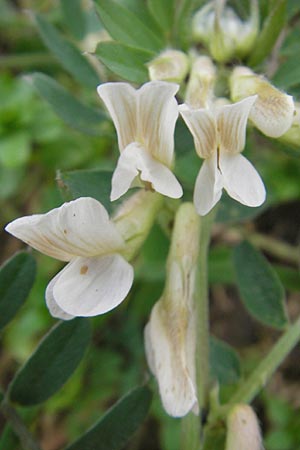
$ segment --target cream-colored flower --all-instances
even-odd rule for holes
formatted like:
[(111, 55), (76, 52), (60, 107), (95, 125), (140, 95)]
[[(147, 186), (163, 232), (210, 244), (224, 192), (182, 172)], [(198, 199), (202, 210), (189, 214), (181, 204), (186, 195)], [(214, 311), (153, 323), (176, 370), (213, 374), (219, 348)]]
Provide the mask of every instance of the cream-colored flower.
[(177, 83), (181, 83), (185, 78), (188, 72), (189, 68), (189, 59), (187, 55), (183, 52), (178, 50), (172, 49), (167, 49), (160, 53), (160, 54), (147, 64), (150, 80), (154, 81), (156, 80), (172, 82)]
[(164, 195), (174, 198), (182, 197), (182, 188), (171, 170), (173, 164), (174, 142), (174, 129), (178, 114), (178, 107), (175, 95), (178, 90), (178, 85), (161, 81), (154, 81), (144, 84), (138, 91), (126, 83), (108, 83), (98, 86), (98, 93), (105, 104), (111, 116), (117, 131), (120, 156), (112, 180), (111, 200), (116, 200), (126, 192), (139, 176), (141, 181), (151, 184), (152, 189)]
[(109, 218), (105, 209), (96, 199), (85, 197), (67, 203), (45, 214), (40, 214), (19, 218), (5, 226), (7, 231), (42, 253), (62, 261), (68, 261), (67, 265), (51, 280), (46, 289), (46, 302), (51, 314), (55, 317), (66, 320), (71, 319), (75, 316), (93, 316), (107, 312), (119, 305), (125, 299), (133, 281), (133, 268), (122, 256), (125, 244), (123, 238), (114, 224)]
[(249, 405), (243, 404), (238, 404), (233, 407), (228, 416), (227, 421), (227, 434), (225, 450), (263, 450), (263, 448), (260, 427), (255, 413)]
[(237, 103), (217, 107), (194, 109), (184, 104), (179, 107), (180, 112), (194, 138), (196, 151), (200, 157), (206, 159), (203, 163), (196, 181), (194, 193), (194, 203), (199, 215), (206, 215), (220, 199), (224, 188), (230, 196), (242, 204), (253, 207), (261, 205), (265, 199), (265, 190), (263, 182), (255, 169), (249, 161), (240, 154), (245, 147), (246, 128), (248, 116), (256, 100), (256, 96), (251, 96)]
[(284, 134), (291, 126), (293, 122), (295, 108), (292, 96), (288, 95), (274, 87), (267, 79), (260, 75), (255, 74), (253, 71), (246, 67), (236, 67), (233, 71), (230, 80), (230, 85), (231, 97), (233, 101), (238, 101), (249, 96), (257, 95), (257, 99), (251, 110), (249, 118), (258, 129), (267, 136), (277, 138)]
[(196, 315), (194, 302), (195, 282), (195, 277), (198, 253), (199, 224), (200, 220), (193, 205), (189, 203), (184, 203), (179, 208), (176, 215), (171, 246), (168, 258), (166, 283), (164, 292), (161, 298), (154, 306), (152, 310), (150, 320), (145, 329), (145, 344), (147, 360), (150, 368), (158, 382), (160, 395), (164, 408), (169, 415), (176, 417), (181, 417), (192, 411), (198, 415), (198, 404), (195, 377), (196, 339)]

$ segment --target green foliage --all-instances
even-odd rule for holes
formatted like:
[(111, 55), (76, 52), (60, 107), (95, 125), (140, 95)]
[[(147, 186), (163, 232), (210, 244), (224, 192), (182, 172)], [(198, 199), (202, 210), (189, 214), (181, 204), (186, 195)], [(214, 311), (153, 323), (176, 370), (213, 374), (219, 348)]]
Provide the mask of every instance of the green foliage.
[(96, 56), (113, 72), (117, 75), (126, 80), (137, 83), (142, 83), (148, 81), (148, 71), (146, 65), (154, 56), (154, 53), (137, 48), (115, 42), (103, 42), (98, 45), (96, 51)]
[(239, 358), (237, 354), (233, 348), (224, 342), (212, 336), (211, 335), (210, 342), (210, 364), (211, 374), (212, 378), (217, 380), (219, 384), (229, 384), (234, 383), (239, 380), (240, 374), (240, 363)]
[(96, 450), (121, 450), (137, 429), (144, 420), (148, 412), (151, 402), (152, 396), (150, 390), (146, 387), (139, 387), (130, 392), (117, 403), (85, 434), (72, 444), (65, 450)]
[(64, 88), (54, 80), (48, 76), (41, 73), (35, 73), (26, 77), (28, 81), (32, 83), (41, 96), (50, 104), (53, 109), (68, 125), (85, 133), (93, 135), (100, 134), (100, 123), (103, 119), (104, 115), (100, 112), (93, 109), (85, 105), (74, 97)]
[(37, 13), (34, 17), (40, 34), (45, 44), (50, 50), (57, 57), (64, 68), (79, 82), (83, 85), (92, 89), (94, 89), (100, 82), (99, 77), (87, 60), (75, 46), (64, 38), (49, 22)]
[(96, 7), (102, 22), (106, 29), (113, 38), (123, 44), (151, 51), (159, 51), (163, 46), (163, 41), (148, 25), (148, 23), (144, 22), (141, 17), (124, 6), (118, 3), (114, 0), (96, 0)]
[(243, 222), (248, 220), (253, 219), (259, 215), (267, 206), (265, 202), (262, 206), (249, 208), (249, 207), (241, 204), (230, 197), (224, 192), (221, 199), (218, 209), (217, 214), (216, 221), (222, 223), (234, 223)]
[(175, 2), (174, 0), (168, 0), (164, 1), (158, 0), (147, 0), (147, 4), (150, 11), (154, 18), (160, 26), (164, 32), (166, 36), (169, 36), (171, 32), (174, 18)]
[(248, 64), (251, 66), (256, 66), (262, 62), (270, 53), (277, 39), (285, 24), (286, 18), (286, 8), (287, 0), (277, 0), (274, 4), (270, 6), (270, 10), (268, 15), (263, 24), (262, 29), (255, 43), (254, 49), (249, 57)]
[(280, 329), (285, 327), (288, 322), (285, 306), (285, 296), (283, 287), (276, 273), (272, 267), (262, 255), (249, 242), (245, 241), (235, 247), (233, 255), (238, 287), (243, 301), (246, 308), (256, 319), (267, 325)]
[(72, 319), (74, 320), (59, 323), (46, 335), (30, 358), (16, 374), (9, 387), (9, 396), (10, 400), (24, 406), (28, 406), (42, 403), (54, 394), (58, 390), (62, 387), (77, 367), (83, 356), (90, 341), (91, 335), (91, 331), (89, 323), (87, 319)]
[(75, 38), (81, 40), (85, 37), (87, 29), (86, 24), (86, 17), (82, 5), (82, 0), (60, 0), (61, 7), (63, 14), (64, 21), (72, 33)]
[(6, 326), (15, 315), (27, 298), (34, 282), (36, 274), (36, 264), (32, 255), (25, 252), (20, 252), (7, 261), (0, 269), (0, 329)]

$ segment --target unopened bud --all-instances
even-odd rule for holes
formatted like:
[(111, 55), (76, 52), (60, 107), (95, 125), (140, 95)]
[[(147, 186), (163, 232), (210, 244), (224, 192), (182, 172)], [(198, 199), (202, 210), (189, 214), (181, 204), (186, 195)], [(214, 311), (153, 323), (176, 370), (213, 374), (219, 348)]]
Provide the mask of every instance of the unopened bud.
[(294, 116), (294, 106), (293, 97), (281, 91), (275, 87), (264, 77), (256, 74), (246, 67), (238, 67), (233, 70), (230, 80), (231, 99), (235, 102), (247, 97), (257, 94), (258, 98), (252, 108), (249, 117), (256, 127), (267, 136), (277, 138), (283, 134), (291, 127)]
[(285, 143), (299, 148), (300, 146), (300, 103), (296, 101), (295, 105), (295, 109), (294, 118), (291, 126), (286, 133), (281, 136), (280, 140)]
[(187, 87), (185, 100), (187, 104), (194, 108), (200, 108), (207, 107), (209, 102), (212, 98), (213, 94), (214, 85), (216, 77), (216, 69), (212, 61), (209, 57), (205, 56), (200, 56), (195, 58), (194, 62), (193, 62), (189, 80)]
[(136, 254), (147, 237), (150, 230), (155, 220), (157, 213), (161, 206), (162, 202), (162, 196), (154, 192), (140, 190), (122, 203), (113, 218), (113, 221), (124, 240), (126, 245), (123, 254), (126, 259), (131, 260)]
[(149, 76), (151, 81), (157, 80), (181, 83), (187, 75), (189, 68), (189, 59), (187, 55), (181, 51), (177, 50), (165, 50), (154, 59), (148, 64)]
[(237, 404), (232, 409), (228, 416), (227, 423), (227, 434), (225, 450), (263, 450), (262, 444), (261, 433), (257, 417), (252, 408), (245, 404)]

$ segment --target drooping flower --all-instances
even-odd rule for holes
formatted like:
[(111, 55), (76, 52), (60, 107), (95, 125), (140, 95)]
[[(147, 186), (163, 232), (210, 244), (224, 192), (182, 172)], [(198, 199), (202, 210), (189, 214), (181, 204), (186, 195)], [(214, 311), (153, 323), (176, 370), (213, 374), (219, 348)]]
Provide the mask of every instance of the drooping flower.
[(75, 316), (93, 316), (107, 312), (119, 305), (125, 298), (133, 282), (133, 268), (122, 256), (124, 241), (114, 224), (109, 218), (107, 212), (100, 202), (92, 198), (84, 197), (67, 203), (45, 214), (40, 214), (22, 217), (15, 220), (6, 226), (7, 231), (42, 253), (68, 263), (49, 283), (46, 290), (46, 302), (51, 314), (55, 317), (66, 320), (71, 319)]
[(252, 70), (247, 67), (237, 67), (233, 70), (230, 80), (231, 100), (238, 101), (249, 96), (257, 95), (257, 99), (249, 115), (250, 119), (257, 128), (268, 137), (278, 138), (290, 129), (294, 120), (295, 107), (293, 97), (281, 91), (275, 87), (263, 76), (255, 74)]
[(174, 142), (174, 129), (178, 114), (178, 106), (175, 95), (179, 88), (176, 84), (160, 81), (154, 81), (144, 84), (138, 91), (126, 83), (108, 83), (98, 86), (98, 93), (105, 104), (112, 118), (117, 132), (120, 155), (112, 180), (111, 200), (116, 200), (125, 193), (139, 177), (142, 182), (150, 183), (153, 190), (172, 198), (180, 198), (182, 194), (182, 188), (171, 170), (173, 164)]
[(261, 433), (257, 417), (253, 409), (249, 405), (243, 404), (236, 404), (229, 413), (227, 420), (227, 433), (225, 450), (263, 450), (263, 447)]
[(149, 321), (145, 329), (145, 346), (148, 365), (158, 382), (161, 399), (166, 412), (173, 417), (181, 417), (192, 411), (198, 415), (197, 389), (195, 380), (196, 374), (195, 360), (196, 356), (197, 327), (194, 301), (196, 268), (198, 254), (199, 218), (193, 205), (189, 203), (184, 203), (179, 208), (176, 215), (171, 246), (168, 258), (165, 290), (161, 298), (153, 307)]
[(206, 215), (220, 199), (224, 188), (230, 196), (242, 204), (253, 207), (261, 205), (265, 199), (265, 190), (263, 182), (255, 169), (249, 161), (239, 153), (244, 149), (245, 141), (247, 120), (257, 96), (251, 96), (237, 103), (207, 108), (193, 109), (184, 104), (179, 107), (180, 112), (194, 138), (196, 151), (200, 157), (205, 159), (198, 175), (195, 186), (194, 195), (194, 203), (199, 215)]

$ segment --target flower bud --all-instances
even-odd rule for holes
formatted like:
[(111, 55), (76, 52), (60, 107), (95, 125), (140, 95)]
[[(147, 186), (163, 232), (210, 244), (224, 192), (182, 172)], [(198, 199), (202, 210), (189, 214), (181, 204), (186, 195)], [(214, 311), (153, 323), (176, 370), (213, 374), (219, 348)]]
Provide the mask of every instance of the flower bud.
[(286, 133), (281, 136), (280, 140), (285, 143), (293, 146), (300, 147), (300, 103), (296, 101), (295, 106), (295, 112), (293, 121), (291, 126)]
[(233, 70), (230, 80), (231, 99), (235, 102), (247, 97), (257, 94), (258, 97), (250, 113), (249, 118), (258, 129), (267, 136), (277, 138), (285, 133), (291, 126), (293, 121), (295, 108), (294, 106), (293, 97), (282, 92), (276, 88), (264, 77), (256, 74), (246, 67), (238, 67)]
[(192, 67), (189, 80), (187, 87), (185, 101), (190, 106), (194, 108), (200, 108), (207, 107), (209, 102), (213, 95), (213, 90), (216, 77), (216, 69), (212, 61), (209, 57), (205, 56), (200, 56), (195, 58)]
[(149, 75), (151, 82), (156, 80), (173, 82), (180, 83), (183, 81), (187, 74), (189, 69), (189, 60), (187, 55), (181, 51), (177, 50), (166, 50), (161, 53), (154, 59), (148, 64)]
[(245, 404), (237, 404), (232, 409), (227, 418), (227, 434), (225, 450), (262, 450), (262, 444), (261, 433), (257, 417), (252, 408)]
[(136, 254), (147, 237), (162, 203), (163, 197), (155, 192), (140, 190), (134, 194), (123, 202), (117, 211), (113, 218), (113, 221), (124, 240), (126, 245), (122, 254), (127, 260), (131, 260)]

